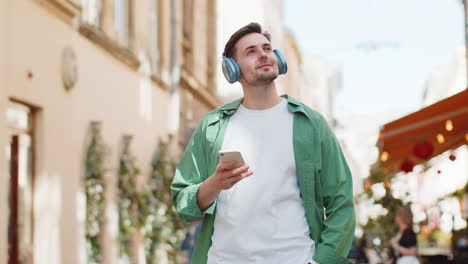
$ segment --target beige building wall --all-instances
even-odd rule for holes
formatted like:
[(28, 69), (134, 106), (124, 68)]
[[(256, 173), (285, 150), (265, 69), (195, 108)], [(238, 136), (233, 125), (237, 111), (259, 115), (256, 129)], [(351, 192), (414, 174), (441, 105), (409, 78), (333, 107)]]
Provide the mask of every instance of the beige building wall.
[[(206, 112), (220, 106), (216, 88), (217, 76), (215, 58), (217, 53), (216, 38), (217, 0), (193, 0), (193, 8), (186, 8), (184, 0), (177, 1), (176, 33), (178, 42), (172, 43), (173, 18), (172, 13), (172, 1), (158, 0), (130, 0), (128, 45), (118, 41), (118, 33), (115, 27), (114, 15), (115, 1), (103, 0), (102, 18), (99, 28), (81, 23), (79, 18), (81, 7), (73, 4), (81, 1), (55, 0), (0, 0), (0, 216), (0, 237), (7, 238), (7, 196), (9, 189), (5, 153), (8, 143), (6, 112), (9, 98), (25, 103), (38, 109), (36, 116), (35, 152), (34, 217), (34, 245), (33, 252), (35, 264), (86, 263), (84, 219), (85, 215), (85, 203), (83, 191), (84, 157), (90, 121), (101, 121), (103, 139), (110, 149), (106, 179), (108, 185), (106, 214), (108, 222), (103, 233), (105, 263), (118, 263), (117, 239), (118, 227), (116, 196), (118, 162), (123, 135), (133, 135), (132, 150), (144, 178), (149, 175), (150, 161), (160, 139), (167, 139), (169, 134), (175, 135), (183, 146), (193, 127)], [(62, 81), (62, 53), (66, 47), (71, 48), (76, 56), (78, 76), (75, 86), (70, 90), (66, 90)], [(184, 11), (191, 14), (190, 28), (192, 37), (187, 43), (183, 35)], [(7, 253), (7, 240), (0, 239), (0, 263), (6, 263)], [(175, 117), (180, 116), (182, 121), (175, 127), (171, 126)], [(156, 45), (152, 34), (154, 22), (157, 26)], [(174, 66), (171, 59), (173, 46), (177, 49)], [(175, 93), (170, 92), (173, 79), (178, 85)], [(172, 104), (180, 95), (180, 104)]]
[(288, 72), (283, 78), (285, 85), (286, 90), (289, 95), (297, 99), (303, 100), (302, 96), (302, 90), (308, 88), (303, 86), (303, 81), (302, 64), (302, 60), (300, 51), (294, 38), (290, 33), (286, 33), (284, 41), (284, 46), (283, 55), (287, 58), (288, 68)]
[[(28, 103), (40, 109), (37, 115), (36, 154), (34, 204), (34, 264), (85, 263), (84, 240), (84, 207), (82, 188), (84, 150), (90, 121), (102, 121), (103, 138), (110, 148), (108, 182), (110, 186), (115, 185), (122, 134), (133, 134), (132, 152), (136, 157), (138, 167), (142, 169), (142, 175), (149, 175), (151, 157), (159, 139), (168, 136), (168, 126), (170, 66), (170, 19), (165, 19), (169, 12), (161, 11), (163, 15), (161, 26), (161, 52), (168, 55), (161, 58), (160, 74), (152, 75), (148, 70), (149, 19), (147, 12), (150, 1), (138, 1), (133, 14), (138, 18), (134, 25), (134, 38), (131, 42), (132, 53), (143, 63), (136, 66), (131, 56), (117, 55), (81, 34), (73, 23), (46, 1), (34, 0), (9, 0), (0, 2), (0, 131), (0, 170), (0, 237), (7, 238), (7, 188), (5, 147), (7, 143), (5, 112), (8, 97)], [(78, 78), (75, 87), (69, 91), (65, 90), (61, 78), (62, 50), (68, 46), (74, 50), (77, 60)], [(108, 244), (116, 243), (117, 237), (116, 211), (109, 210), (110, 221), (104, 236)], [(117, 250), (111, 246), (104, 249), (107, 263), (117, 263)], [(6, 263), (7, 250), (6, 239), (0, 239), (0, 263)], [(113, 21), (106, 21), (103, 25), (105, 31), (111, 37)], [(160, 1), (162, 10), (170, 9), (170, 1)], [(108, 196), (115, 197), (115, 189), (110, 188)], [(115, 208), (115, 201), (110, 199), (110, 209)], [(26, 75), (29, 71), (34, 75), (30, 80)]]
[(334, 111), (333, 107), (336, 94), (341, 87), (341, 73), (337, 67), (319, 56), (313, 55), (303, 56), (303, 71), (308, 88), (303, 90), (303, 95), (304, 101), (308, 103), (313, 108), (321, 113), (329, 123), (333, 127)]
[[(216, 21), (218, 16), (217, 4), (217, 0), (193, 0), (191, 6), (181, 5), (181, 23), (183, 26), (181, 37), (181, 68), (180, 93), (180, 116), (181, 126), (179, 132), (179, 142), (181, 147), (184, 147), (191, 135), (194, 129), (205, 114), (212, 110), (221, 106), (216, 87), (217, 79), (216, 80), (215, 60), (217, 52), (216, 41)], [(181, 1), (184, 3), (189, 1)]]
[(279, 49), (285, 56), (288, 63), (288, 73), (285, 75), (281, 75), (277, 78), (276, 82), (277, 90), (279, 94), (290, 94), (291, 85), (288, 81), (287, 77), (289, 73), (290, 75), (289, 68), (290, 64), (296, 59), (294, 57), (290, 63), (289, 58), (285, 55), (288, 43), (287, 42), (288, 35), (285, 29), (284, 21), (283, 16), (283, 0), (264, 0), (264, 23), (265, 27), (271, 34), (273, 48)]
[(6, 88), (7, 86), (7, 73), (6, 71), (8, 66), (7, 59), (7, 48), (8, 44), (6, 40), (8, 32), (8, 9), (9, 1), (0, 1), (0, 239), (0, 263), (7, 263), (7, 238), (7, 222), (8, 198), (7, 194), (8, 188), (8, 180), (7, 176), (8, 174), (5, 153), (5, 147), (7, 143), (7, 132), (5, 128), (6, 126), (6, 111), (5, 113), (7, 98)]

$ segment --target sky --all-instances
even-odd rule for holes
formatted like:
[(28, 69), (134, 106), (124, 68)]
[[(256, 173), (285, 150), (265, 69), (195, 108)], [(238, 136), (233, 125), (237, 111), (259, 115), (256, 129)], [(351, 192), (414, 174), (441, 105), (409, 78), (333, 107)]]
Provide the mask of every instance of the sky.
[(319, 55), (338, 67), (342, 73), (343, 85), (336, 98), (335, 112), (356, 113), (369, 113), (382, 112), (409, 113), (420, 109), (425, 84), (431, 72), (452, 59), (457, 48), (463, 47), (465, 39), (463, 7), (460, 0), (285, 0), (283, 3), (286, 28), (293, 34), (303, 54)]

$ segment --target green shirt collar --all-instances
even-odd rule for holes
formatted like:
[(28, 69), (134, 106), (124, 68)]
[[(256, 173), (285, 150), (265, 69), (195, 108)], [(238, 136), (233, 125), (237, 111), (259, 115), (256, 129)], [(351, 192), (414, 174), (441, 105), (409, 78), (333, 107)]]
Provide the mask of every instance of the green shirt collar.
[[(309, 119), (309, 117), (301, 103), (286, 94), (280, 96), (288, 100), (288, 107), (289, 111), (294, 112), (292, 113), (300, 112), (307, 116)], [(243, 100), (243, 96), (242, 98), (236, 100), (222, 107), (221, 107), (220, 111), (225, 115), (230, 116), (237, 111), (238, 107), (239, 107)]]

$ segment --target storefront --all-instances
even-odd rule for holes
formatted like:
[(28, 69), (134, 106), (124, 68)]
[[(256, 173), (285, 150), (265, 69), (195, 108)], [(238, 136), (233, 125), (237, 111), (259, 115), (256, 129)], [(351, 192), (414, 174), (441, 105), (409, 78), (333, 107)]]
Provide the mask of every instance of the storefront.
[(386, 124), (381, 129), (379, 139), (377, 143), (381, 164), (390, 171), (395, 172), (411, 172), (414, 166), (425, 162), (436, 156), (449, 150), (453, 150), (468, 143), (468, 89), (459, 93), (399, 119)]
[[(458, 159), (466, 159), (466, 146), (468, 142), (468, 88), (461, 92), (387, 124), (381, 127), (380, 135), (377, 144), (379, 151), (379, 158), (381, 166), (388, 172), (395, 174), (406, 173), (408, 178), (415, 173), (419, 176), (419, 183), (436, 179), (441, 184), (431, 183), (432, 186), (448, 185), (453, 178), (455, 172), (465, 185), (460, 189), (450, 191), (456, 193), (456, 197), (460, 203), (461, 214), (466, 224), (467, 216), (465, 212), (467, 205), (465, 201), (468, 197), (467, 187), (468, 175), (468, 167), (463, 165), (467, 161), (458, 160), (461, 165), (462, 169), (457, 171), (447, 169), (447, 173), (441, 171), (440, 167)], [(425, 263), (446, 263), (456, 249), (457, 239), (455, 233), (455, 220), (453, 220), (452, 237), (451, 247), (439, 247), (435, 244), (429, 247), (420, 246), (425, 242), (419, 241), (419, 253)], [(418, 224), (423, 238), (439, 227), (433, 223), (438, 223), (442, 217), (437, 204), (431, 208), (423, 206), (426, 219)], [(432, 195), (439, 196), (437, 190), (431, 189)], [(437, 211), (431, 220), (431, 212), (432, 208)], [(429, 177), (435, 172), (437, 177)], [(440, 201), (444, 197), (437, 197)], [(460, 231), (467, 230), (465, 223), (465, 228)]]

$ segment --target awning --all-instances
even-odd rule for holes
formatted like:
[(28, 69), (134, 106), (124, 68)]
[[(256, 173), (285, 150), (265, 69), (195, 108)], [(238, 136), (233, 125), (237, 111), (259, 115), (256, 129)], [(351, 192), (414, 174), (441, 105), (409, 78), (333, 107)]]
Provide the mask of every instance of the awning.
[(394, 172), (401, 171), (411, 171), (413, 166), (424, 162), (448, 150), (455, 149), (468, 142), (468, 89), (399, 119), (382, 126), (377, 144), (379, 151), (379, 158), (382, 166)]

